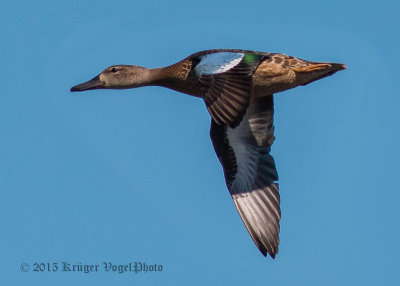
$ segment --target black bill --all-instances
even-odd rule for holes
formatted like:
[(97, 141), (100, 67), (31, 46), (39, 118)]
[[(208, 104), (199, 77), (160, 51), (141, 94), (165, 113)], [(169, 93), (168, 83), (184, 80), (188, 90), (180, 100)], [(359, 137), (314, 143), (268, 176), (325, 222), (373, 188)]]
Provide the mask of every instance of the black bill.
[(92, 79), (84, 83), (74, 86), (70, 89), (71, 92), (82, 91), (90, 90), (95, 89), (104, 88), (104, 83), (101, 81), (99, 76), (97, 76)]

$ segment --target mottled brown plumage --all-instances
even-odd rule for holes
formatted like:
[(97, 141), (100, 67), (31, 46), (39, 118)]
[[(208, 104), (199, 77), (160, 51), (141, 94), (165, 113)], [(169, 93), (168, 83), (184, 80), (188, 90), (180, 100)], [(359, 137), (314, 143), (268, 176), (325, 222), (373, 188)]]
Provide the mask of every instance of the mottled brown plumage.
[(175, 64), (163, 68), (149, 69), (137, 66), (118, 65), (109, 67), (93, 79), (82, 84), (72, 87), (70, 91), (81, 91), (93, 89), (112, 89), (133, 88), (154, 85), (168, 88), (203, 99), (212, 118), (210, 133), (215, 151), (223, 167), (227, 186), (241, 218), (254, 242), (263, 255), (270, 254), (273, 259), (278, 252), (281, 211), (279, 188), (277, 183), (278, 175), (273, 157), (269, 154), (274, 140), (273, 109), (273, 94), (301, 85), (305, 85), (346, 68), (343, 64), (312, 62), (281, 54), (228, 49), (221, 49), (198, 52)]

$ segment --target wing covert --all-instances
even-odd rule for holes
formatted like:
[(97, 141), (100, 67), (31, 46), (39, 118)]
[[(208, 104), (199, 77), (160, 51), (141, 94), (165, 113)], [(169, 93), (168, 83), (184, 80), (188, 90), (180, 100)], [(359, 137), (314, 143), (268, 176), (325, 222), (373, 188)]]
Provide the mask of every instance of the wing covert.
[[(225, 124), (230, 127), (236, 127), (243, 117), (246, 110), (249, 105), (253, 89), (253, 81), (252, 76), (257, 67), (264, 56), (253, 54), (226, 52), (218, 52), (218, 53), (201, 56), (198, 63), (194, 69), (197, 74), (199, 82), (205, 87), (204, 98), (207, 108), (214, 121), (219, 124)], [(219, 57), (220, 62), (213, 63), (209, 58), (205, 58), (210, 56)]]

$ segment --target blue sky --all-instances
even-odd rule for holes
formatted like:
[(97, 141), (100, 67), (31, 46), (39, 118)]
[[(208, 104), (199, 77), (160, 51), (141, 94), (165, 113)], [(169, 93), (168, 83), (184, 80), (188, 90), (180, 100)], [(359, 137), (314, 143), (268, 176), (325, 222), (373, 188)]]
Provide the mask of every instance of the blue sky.
[[(192, 285), (399, 285), (399, 202), (398, 170), (400, 137), (398, 130), (400, 99), (398, 88), (400, 5), (398, 1), (150, 1), (70, 1), (3, 1), (0, 13), (0, 64), (2, 71), (0, 90), (0, 217), (1, 285)], [(197, 51), (213, 48), (237, 48), (283, 53), (314, 61), (344, 62), (349, 69), (326, 79), (275, 95), (275, 112), (276, 140), (272, 150), (280, 176), (282, 217), (280, 251), (275, 260), (262, 257), (241, 222), (226, 188), (221, 167), (214, 153), (209, 136), (209, 117), (202, 100), (157, 87), (118, 91), (104, 90), (71, 94), (70, 87), (93, 77), (107, 66), (114, 64), (134, 64), (150, 67), (169, 65)], [(139, 262), (163, 264), (163, 271), (155, 273), (123, 274), (100, 271), (96, 273), (32, 272), (33, 263), (101, 264), (105, 261), (120, 264)], [(25, 273), (20, 270), (21, 263), (27, 263), (31, 269)]]

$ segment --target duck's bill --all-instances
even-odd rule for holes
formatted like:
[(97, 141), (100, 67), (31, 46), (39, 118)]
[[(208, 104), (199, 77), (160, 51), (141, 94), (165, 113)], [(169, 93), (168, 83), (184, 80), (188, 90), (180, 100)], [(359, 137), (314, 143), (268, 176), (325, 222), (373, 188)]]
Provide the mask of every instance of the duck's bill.
[(95, 89), (104, 88), (104, 83), (100, 80), (99, 76), (96, 76), (96, 77), (86, 82), (72, 87), (70, 91), (72, 92), (81, 91), (91, 90)]

